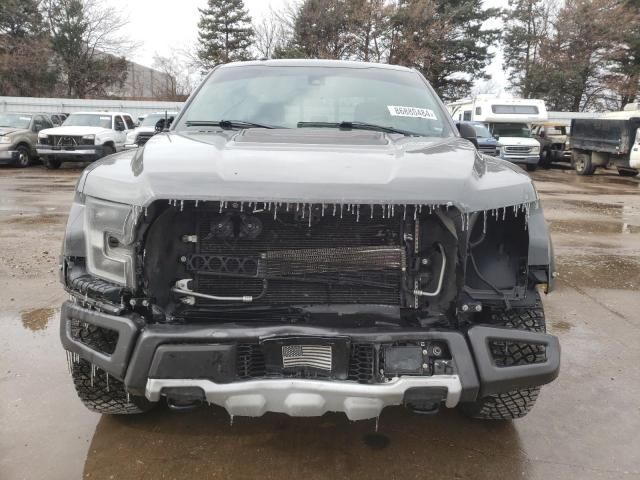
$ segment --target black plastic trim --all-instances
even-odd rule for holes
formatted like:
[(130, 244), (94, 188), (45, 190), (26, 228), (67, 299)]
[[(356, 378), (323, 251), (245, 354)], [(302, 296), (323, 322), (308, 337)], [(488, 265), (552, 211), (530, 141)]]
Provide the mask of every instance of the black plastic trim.
[[(62, 345), (67, 350), (78, 354), (83, 358), (99, 367), (118, 379), (123, 379), (126, 371), (139, 329), (131, 318), (123, 316), (116, 316), (86, 309), (67, 301), (63, 303), (61, 311), (60, 334)], [(73, 338), (71, 331), (71, 322), (72, 318), (93, 325), (118, 331), (118, 340), (113, 354), (107, 355), (92, 348)]]
[[(493, 394), (508, 392), (520, 388), (533, 387), (550, 383), (558, 376), (560, 365), (560, 345), (557, 337), (547, 334), (513, 329), (482, 326), (474, 326), (467, 331), (468, 336), (480, 379), (480, 396), (482, 397)], [(546, 361), (540, 363), (503, 367), (497, 366), (493, 360), (488, 345), (491, 340), (505, 340), (546, 346)]]

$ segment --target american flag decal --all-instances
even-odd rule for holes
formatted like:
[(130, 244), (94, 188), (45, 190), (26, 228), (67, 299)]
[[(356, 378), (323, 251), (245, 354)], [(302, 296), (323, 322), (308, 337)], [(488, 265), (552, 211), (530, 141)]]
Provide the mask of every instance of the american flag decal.
[(282, 347), (283, 368), (296, 367), (311, 367), (331, 371), (332, 369), (332, 347), (329, 345), (286, 345)]

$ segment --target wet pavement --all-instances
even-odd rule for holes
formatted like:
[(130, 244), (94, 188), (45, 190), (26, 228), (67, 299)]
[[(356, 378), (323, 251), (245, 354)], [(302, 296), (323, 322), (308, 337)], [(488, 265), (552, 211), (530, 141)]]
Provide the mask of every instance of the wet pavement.
[(222, 408), (210, 407), (180, 414), (161, 407), (143, 417), (103, 417), (85, 410), (76, 397), (57, 335), (59, 307), (65, 296), (57, 280), (57, 259), (66, 215), (80, 168), (71, 168), (50, 172), (38, 166), (26, 170), (0, 169), (0, 479), (175, 479), (179, 478), (426, 479), (603, 479), (640, 478), (640, 224), (640, 178), (621, 178), (613, 171), (599, 172), (595, 177), (578, 177), (571, 170), (553, 169), (533, 173), (552, 232), (560, 275), (557, 291), (544, 298), (549, 330), (560, 337), (563, 353), (560, 379), (544, 388), (531, 415), (515, 422), (491, 423), (469, 420), (453, 409), (434, 416), (414, 416), (400, 408), (385, 409), (376, 432), (375, 421), (350, 423), (344, 416), (334, 414), (308, 419), (271, 414), (258, 419), (236, 418), (232, 426)]

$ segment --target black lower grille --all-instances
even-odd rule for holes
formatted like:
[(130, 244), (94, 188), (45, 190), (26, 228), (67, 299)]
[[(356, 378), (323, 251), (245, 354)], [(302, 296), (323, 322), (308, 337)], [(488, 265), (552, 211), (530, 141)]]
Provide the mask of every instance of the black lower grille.
[[(331, 376), (320, 372), (299, 371), (283, 373), (267, 373), (265, 357), (261, 344), (238, 344), (237, 349), (237, 375), (239, 379), (278, 378), (325, 378)], [(375, 378), (376, 360), (377, 354), (374, 344), (353, 344), (351, 348), (347, 379), (363, 383), (372, 383)]]
[(495, 363), (499, 367), (507, 367), (530, 364), (541, 363), (546, 361), (546, 347), (543, 345), (520, 342), (504, 341), (494, 340), (489, 343), (490, 351)]
[(109, 355), (113, 354), (116, 348), (119, 335), (117, 331), (82, 322), (76, 319), (71, 319), (71, 336), (76, 340), (99, 352)]

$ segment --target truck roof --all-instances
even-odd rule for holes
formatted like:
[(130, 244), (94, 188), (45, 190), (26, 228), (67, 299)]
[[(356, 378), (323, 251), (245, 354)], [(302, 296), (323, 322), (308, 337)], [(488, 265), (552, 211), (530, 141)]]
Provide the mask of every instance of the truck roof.
[(82, 114), (107, 115), (111, 116), (116, 115), (127, 115), (131, 116), (130, 114), (126, 112), (112, 111), (75, 111), (77, 112), (72, 112), (71, 115), (76, 114)]
[(405, 71), (413, 71), (413, 69), (403, 66), (377, 63), (353, 61), (341, 60), (305, 59), (278, 59), (276, 60), (261, 60), (237, 62), (233, 62), (222, 65), (218, 68), (234, 68), (250, 66), (268, 66), (279, 67), (277, 66), (299, 67), (303, 66), (310, 67), (341, 68), (363, 69), (370, 68)]

